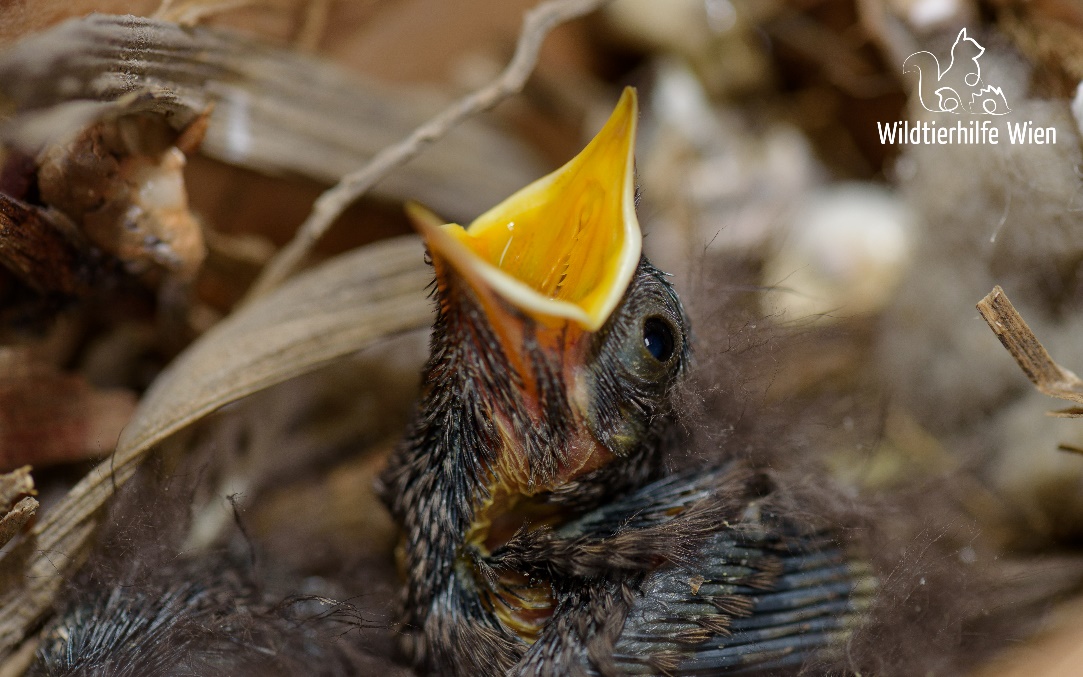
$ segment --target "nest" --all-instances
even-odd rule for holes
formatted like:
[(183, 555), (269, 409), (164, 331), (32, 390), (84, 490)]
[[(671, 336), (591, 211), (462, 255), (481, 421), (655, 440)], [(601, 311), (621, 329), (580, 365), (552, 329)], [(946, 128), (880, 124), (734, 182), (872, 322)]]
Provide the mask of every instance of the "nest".
[[(1079, 404), (1083, 387), (1073, 373), (1053, 362), (1035, 334), (1067, 365), (1083, 365), (1076, 337), (1083, 298), (1079, 112), (1083, 15), (1063, 3), (949, 2), (932, 14), (909, 1), (677, 2), (666, 8), (632, 0), (549, 0), (523, 13), (522, 3), (472, 3), (493, 13), (491, 23), (432, 3), (167, 2), (121, 17), (106, 2), (0, 9), (0, 137), (0, 479), (0, 675), (22, 675), (54, 615), (95, 581), (128, 577), (178, 555), (246, 560), (262, 582), (237, 584), (275, 633), (288, 624), (270, 599), (352, 599), (359, 576), (371, 584), (363, 603), (331, 608), (394, 670), (386, 630), (393, 620), (395, 532), (371, 485), (411, 411), (433, 309), (426, 293), (432, 274), (401, 207), (414, 200), (464, 223), (573, 154), (628, 82), (645, 92), (638, 166), (646, 250), (692, 301), (702, 375), (686, 406), (711, 425), (688, 424), (692, 436), (828, 474), (846, 498), (891, 504), (916, 486), (940, 486), (979, 541), (952, 552), (1011, 557), (1073, 554), (1083, 535), (1083, 460), (1083, 428), (1042, 416), (1045, 404), (997, 343), (998, 336), (1041, 392)], [(981, 51), (982, 76), (1011, 108), (996, 125), (1031, 123), (1056, 141), (1043, 144), (891, 144), (878, 132), (886, 124), (940, 120), (916, 78), (902, 70), (909, 54), (947, 55), (964, 37)], [(1052, 656), (1069, 656), (1078, 631), (1055, 629), (979, 674), (1056, 674)], [(993, 333), (974, 319), (973, 305), (996, 284), (1017, 299), (1033, 333), (998, 288), (979, 306)], [(1075, 617), (1067, 573), (1051, 599), (1068, 619)], [(143, 563), (106, 575), (119, 557)], [(803, 456), (764, 450), (782, 440)]]

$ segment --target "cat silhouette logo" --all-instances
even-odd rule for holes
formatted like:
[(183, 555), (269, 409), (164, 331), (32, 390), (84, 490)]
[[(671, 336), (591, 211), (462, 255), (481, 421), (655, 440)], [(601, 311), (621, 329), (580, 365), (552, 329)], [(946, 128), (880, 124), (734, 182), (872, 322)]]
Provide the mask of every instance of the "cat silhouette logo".
[[(959, 33), (951, 49), (951, 59), (947, 67), (941, 70), (937, 57), (928, 51), (915, 52), (903, 61), (903, 73), (918, 72), (918, 96), (923, 107), (930, 112), (960, 113), (1002, 115), (1010, 111), (1001, 88), (984, 84), (981, 78), (981, 68), (978, 61), (986, 49), (968, 35), (965, 27)], [(931, 94), (935, 94), (936, 100), (935, 106), (930, 107)]]

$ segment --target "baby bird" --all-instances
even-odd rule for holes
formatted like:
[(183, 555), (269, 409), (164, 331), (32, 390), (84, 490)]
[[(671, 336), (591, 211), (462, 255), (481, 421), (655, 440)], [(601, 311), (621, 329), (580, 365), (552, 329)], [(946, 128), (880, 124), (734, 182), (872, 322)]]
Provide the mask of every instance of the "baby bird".
[(773, 485), (764, 475), (736, 462), (665, 477), (662, 455), (674, 418), (674, 390), (690, 366), (691, 344), (687, 317), (667, 277), (642, 256), (634, 183), (635, 91), (628, 88), (604, 128), (576, 158), (479, 217), (467, 228), (441, 222), (417, 206), (411, 209), (434, 266), (437, 313), (417, 416), (382, 477), (380, 492), (403, 530), (399, 558), (406, 580), (402, 603), (403, 648), (421, 670), (443, 675), (647, 674), (696, 675), (778, 670), (831, 654), (857, 622), (875, 585), (872, 577), (823, 535), (773, 514), (769, 506)]
[[(964, 537), (965, 548), (947, 546), (966, 518), (929, 493), (899, 509), (857, 515), (830, 508), (778, 470), (771, 456), (739, 461), (724, 448), (693, 448), (700, 466), (674, 472), (666, 463), (686, 440), (676, 434), (677, 388), (691, 368), (691, 335), (685, 312), (667, 277), (642, 256), (634, 188), (635, 92), (628, 89), (600, 134), (569, 164), (512, 196), (465, 229), (412, 207), (435, 269), (436, 318), (422, 396), (411, 427), (381, 476), (380, 493), (402, 529), (398, 560), (404, 576), (398, 637), (418, 673), (441, 675), (652, 675), (805, 674), (955, 675), (980, 652), (995, 650), (1021, 634), (1047, 600), (1080, 583), (1078, 560), (1040, 569), (1034, 557), (1013, 568)], [(406, 671), (384, 649), (389, 629), (376, 623), (377, 634), (338, 636), (335, 609), (346, 614), (346, 630), (363, 627), (348, 606), (313, 598), (278, 603), (248, 573), (225, 559), (201, 556), (112, 572), (93, 585), (74, 585), (71, 598), (44, 629), (32, 675), (37, 677), (155, 675), (391, 675)], [(361, 574), (354, 581), (362, 591), (371, 580)]]

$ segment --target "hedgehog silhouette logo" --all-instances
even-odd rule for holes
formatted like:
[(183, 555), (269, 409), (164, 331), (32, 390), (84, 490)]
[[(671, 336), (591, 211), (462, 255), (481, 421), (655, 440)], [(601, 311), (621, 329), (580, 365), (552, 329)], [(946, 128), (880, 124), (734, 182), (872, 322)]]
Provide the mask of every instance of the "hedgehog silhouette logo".
[[(975, 40), (967, 35), (967, 28), (962, 28), (951, 48), (951, 59), (947, 67), (942, 70), (937, 56), (927, 51), (914, 52), (903, 61), (903, 73), (917, 72), (918, 76), (918, 96), (923, 107), (930, 112), (960, 113), (1000, 115), (1011, 111), (1000, 87), (983, 84), (979, 59), (986, 50)], [(935, 93), (936, 102), (934, 108), (929, 105)]]

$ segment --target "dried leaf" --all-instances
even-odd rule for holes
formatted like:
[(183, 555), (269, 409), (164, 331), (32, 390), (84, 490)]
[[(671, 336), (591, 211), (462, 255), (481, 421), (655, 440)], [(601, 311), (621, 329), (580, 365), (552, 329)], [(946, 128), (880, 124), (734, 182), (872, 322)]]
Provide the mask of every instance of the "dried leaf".
[(177, 359), (146, 394), (134, 419), (121, 436), (121, 450), (146, 448), (225, 404), (298, 375), (385, 338), (427, 325), (432, 311), (423, 291), (431, 280), (431, 272), (423, 263), (422, 248), (417, 238), (412, 236), (379, 243), (341, 256), (304, 275), (278, 293), (247, 306), (215, 327)]
[(420, 241), (412, 236), (378, 243), (340, 256), (293, 279), (269, 295), (247, 305), (206, 333), (170, 365), (149, 389), (119, 441), (116, 453), (83, 478), (63, 500), (46, 513), (25, 540), (0, 561), (0, 655), (9, 652), (46, 609), (92, 535), (100, 508), (132, 476), (147, 451), (167, 437), (226, 404), (405, 331), (428, 325), (432, 309), (424, 291), (431, 280), (431, 271), (424, 265)]
[[(1012, 355), (1040, 393), (1083, 405), (1083, 380), (1054, 361), (998, 285), (984, 298), (977, 305), (978, 310), (1005, 347)], [(1074, 408), (1052, 413), (1064, 417), (1083, 417), (1083, 410)]]
[(1052, 417), (1067, 418), (1076, 418), (1083, 417), (1083, 408), (1075, 407), (1071, 407), (1065, 409), (1047, 412), (1047, 415)]
[[(178, 131), (190, 124), (209, 106), (214, 105), (201, 152), (215, 159), (272, 174), (300, 175), (331, 184), (407, 134), (440, 107), (438, 102), (367, 82), (330, 63), (287, 50), (271, 47), (231, 32), (200, 27), (184, 28), (167, 22), (131, 16), (92, 15), (83, 19), (71, 20), (21, 42), (0, 55), (0, 108), (8, 107), (20, 113), (0, 130), (1, 137), (23, 144), (48, 142), (77, 132), (106, 113), (164, 112)], [(521, 144), (490, 126), (470, 120), (408, 166), (386, 177), (376, 191), (384, 195), (421, 201), (450, 217), (468, 220), (542, 173)]]

